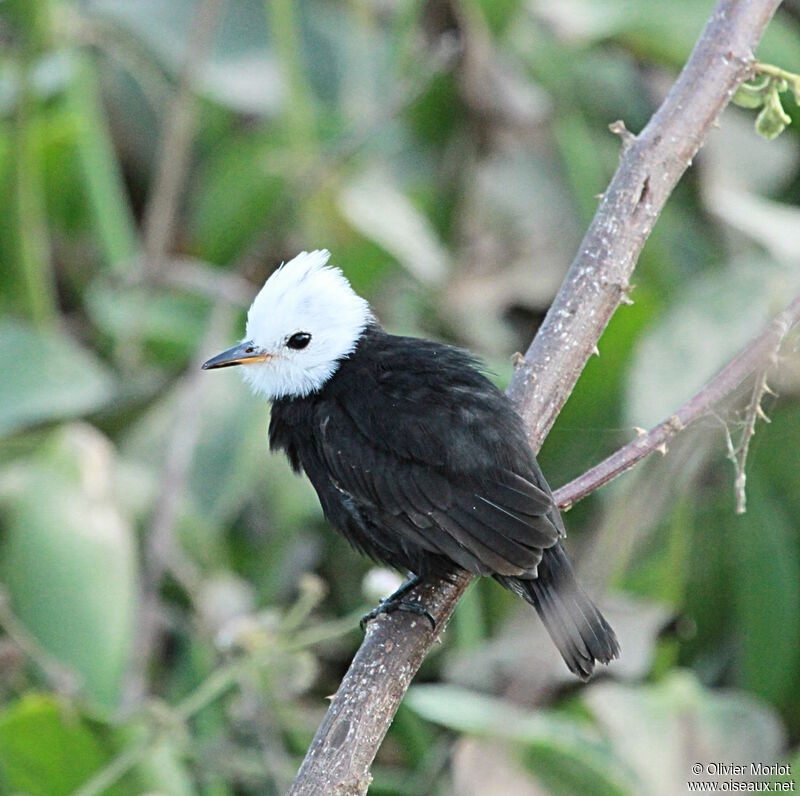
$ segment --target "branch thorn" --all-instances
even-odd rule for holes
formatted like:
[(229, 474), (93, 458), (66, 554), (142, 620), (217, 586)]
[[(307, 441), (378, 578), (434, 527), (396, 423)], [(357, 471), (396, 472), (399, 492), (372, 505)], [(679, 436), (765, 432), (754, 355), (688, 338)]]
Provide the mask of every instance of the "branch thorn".
[(627, 129), (623, 120), (617, 120), (609, 125), (609, 130), (614, 134), (620, 136), (622, 143), (622, 152), (624, 153), (636, 139), (636, 136)]

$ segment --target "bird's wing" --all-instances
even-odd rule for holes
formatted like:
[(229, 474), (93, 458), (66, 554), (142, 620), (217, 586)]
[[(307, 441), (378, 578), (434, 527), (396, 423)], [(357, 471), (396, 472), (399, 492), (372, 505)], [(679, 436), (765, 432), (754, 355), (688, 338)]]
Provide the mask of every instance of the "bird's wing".
[[(533, 481), (541, 474), (527, 466), (515, 468), (504, 462), (500, 463), (489, 439), (457, 412), (446, 418), (431, 419), (432, 406), (376, 396), (361, 409), (328, 403), (316, 418), (320, 453), (337, 488), (351, 496), (377, 523), (399, 535), (403, 542), (446, 555), (457, 564), (477, 574), (497, 574), (520, 577), (534, 577), (544, 549), (553, 545), (564, 531), (550, 492)], [(403, 443), (387, 444), (387, 440), (396, 439), (401, 430)], [(365, 423), (376, 430), (374, 434), (364, 434)], [(434, 463), (430, 461), (429, 451), (436, 451)], [(453, 456), (446, 455), (448, 448), (457, 451)]]

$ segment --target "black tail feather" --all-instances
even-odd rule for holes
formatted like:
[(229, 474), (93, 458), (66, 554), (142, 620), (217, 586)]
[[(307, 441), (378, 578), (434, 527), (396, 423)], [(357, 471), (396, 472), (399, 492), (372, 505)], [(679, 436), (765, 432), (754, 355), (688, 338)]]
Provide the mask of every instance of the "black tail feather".
[(545, 551), (538, 567), (538, 578), (527, 579), (496, 576), (497, 581), (518, 594), (535, 607), (548, 632), (570, 670), (584, 680), (590, 678), (596, 662), (606, 664), (619, 655), (620, 648), (614, 631), (577, 582), (562, 545), (558, 543)]

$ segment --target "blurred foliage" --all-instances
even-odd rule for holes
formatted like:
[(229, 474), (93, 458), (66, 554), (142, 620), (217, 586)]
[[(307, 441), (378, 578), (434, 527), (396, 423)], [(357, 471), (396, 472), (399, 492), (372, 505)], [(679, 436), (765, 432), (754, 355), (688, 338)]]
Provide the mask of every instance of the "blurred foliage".
[[(643, 127), (682, 65), (712, 6), (708, 1), (609, 0), (421, 2), (417, 0), (236, 0), (8, 0), (0, 5), (0, 314), (0, 792), (34, 794), (228, 794), (284, 792), (359, 640), (356, 618), (394, 578), (371, 568), (325, 526), (312, 489), (266, 449), (267, 407), (248, 393), (235, 373), (199, 374), (197, 364), (241, 335), (244, 308), (274, 266), (303, 248), (326, 247), (391, 330), (436, 337), (474, 348), (502, 386), (511, 374), (511, 352), (525, 349), (563, 276), (618, 158), (618, 141), (606, 128), (618, 118), (634, 131)], [(620, 633), (624, 655), (606, 679), (577, 690), (532, 613), (490, 582), (474, 584), (397, 717), (375, 765), (372, 793), (671, 794), (683, 789), (693, 762), (796, 761), (800, 739), (800, 376), (796, 335), (784, 348), (769, 382), (780, 396), (765, 401), (772, 425), (759, 424), (748, 464), (748, 512), (736, 517), (725, 439), (740, 430), (751, 385), (675, 442), (671, 451), (579, 504), (566, 518), (584, 580)], [(544, 448), (541, 461), (554, 487), (579, 473), (682, 403), (800, 290), (800, 163), (797, 98), (779, 74), (739, 94), (769, 136), (794, 121), (776, 141), (756, 137), (750, 110), (730, 109), (668, 204), (639, 261), (633, 305), (615, 316)], [(758, 57), (795, 75), (800, 65), (800, 13), (788, 2), (769, 27)]]

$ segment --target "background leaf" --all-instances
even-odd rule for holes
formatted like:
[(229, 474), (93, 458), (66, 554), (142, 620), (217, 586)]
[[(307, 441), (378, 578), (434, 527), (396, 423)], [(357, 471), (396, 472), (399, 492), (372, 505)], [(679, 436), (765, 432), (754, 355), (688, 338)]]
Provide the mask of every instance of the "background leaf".
[(110, 470), (113, 466), (113, 453), (109, 444), (98, 432), (86, 426), (66, 427), (40, 455), (21, 474), (20, 487), (8, 502), (6, 532), (2, 553), (2, 568), (13, 610), (44, 649), (75, 675), (87, 698), (110, 709), (118, 704), (122, 676), (132, 640), (137, 584), (137, 562), (131, 525), (114, 502)]
[[(34, 796), (66, 796), (78, 788), (85, 780), (105, 763), (109, 756), (108, 751), (81, 717), (72, 714), (49, 695), (31, 693), (7, 708), (0, 715), (0, 774), (7, 793), (28, 793)], [(121, 793), (118, 789), (111, 789), (108, 796)]]
[(42, 422), (73, 417), (96, 410), (109, 401), (113, 394), (114, 382), (109, 370), (89, 352), (85, 350), (67, 336), (53, 331), (40, 331), (9, 319), (0, 319), (0, 371), (7, 375), (0, 384), (0, 436)]

